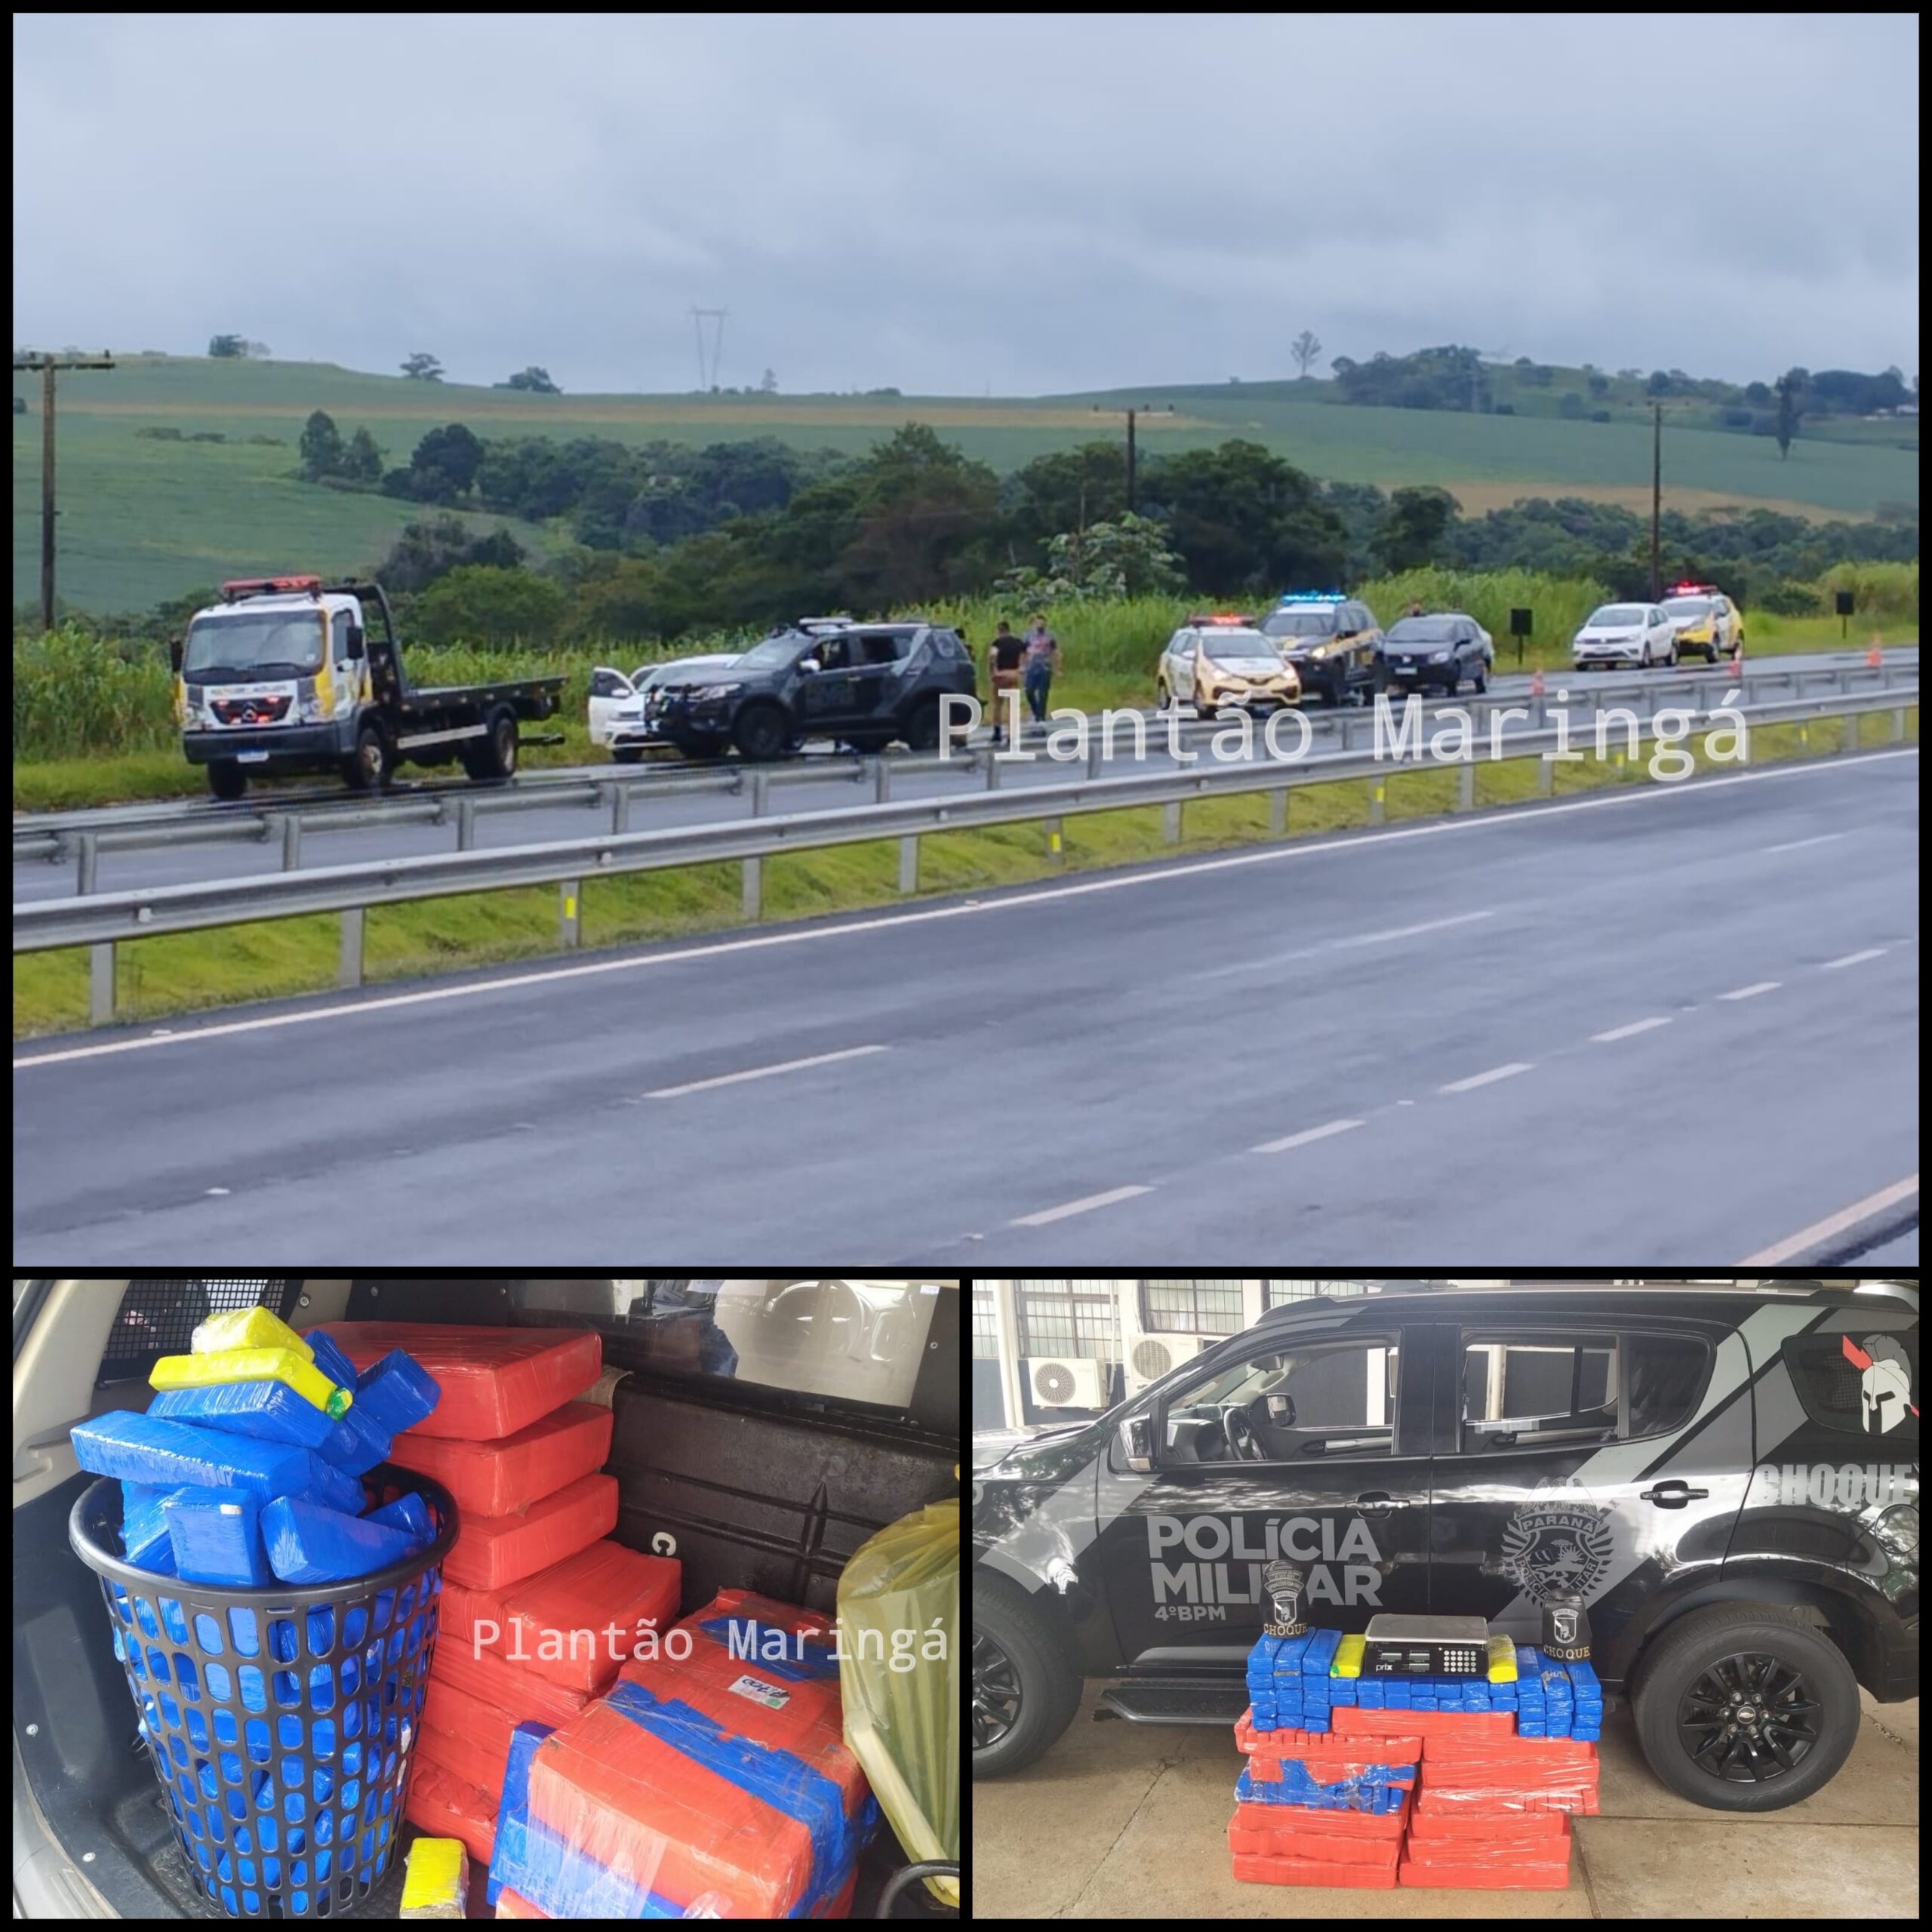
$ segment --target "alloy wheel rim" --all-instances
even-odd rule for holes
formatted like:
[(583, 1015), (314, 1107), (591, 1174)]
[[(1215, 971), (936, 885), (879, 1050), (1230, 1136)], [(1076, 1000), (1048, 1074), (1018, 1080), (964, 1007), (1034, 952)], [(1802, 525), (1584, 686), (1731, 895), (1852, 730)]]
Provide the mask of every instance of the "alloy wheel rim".
[(989, 1637), (977, 1632), (974, 1638), (972, 1718), (974, 1749), (983, 1749), (997, 1743), (1011, 1730), (1020, 1716), (1022, 1696), (1015, 1667), (1002, 1649)]
[(1802, 1672), (1767, 1653), (1740, 1653), (1713, 1661), (1686, 1689), (1680, 1702), (1677, 1723), (1680, 1741), (1692, 1764), (1725, 1782), (1759, 1784), (1794, 1772), (1818, 1743), (1822, 1708)]

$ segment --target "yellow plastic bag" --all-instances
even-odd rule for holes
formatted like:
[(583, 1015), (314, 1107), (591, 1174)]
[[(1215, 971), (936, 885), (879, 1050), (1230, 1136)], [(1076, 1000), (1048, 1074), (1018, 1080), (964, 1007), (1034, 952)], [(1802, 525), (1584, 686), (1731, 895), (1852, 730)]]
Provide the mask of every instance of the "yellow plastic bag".
[(309, 1344), (269, 1310), (257, 1306), (214, 1314), (195, 1327), (191, 1340), (192, 1352), (197, 1356), (242, 1349), (269, 1349), (294, 1351), (305, 1361), (312, 1361), (314, 1353)]
[[(959, 1505), (956, 1498), (933, 1504), (893, 1524), (863, 1544), (848, 1563), (838, 1589), (844, 1734), (902, 1844), (912, 1860), (958, 1861), (959, 1838)], [(949, 1906), (959, 1904), (957, 1881), (928, 1880), (933, 1895)]]
[(414, 1841), (408, 1854), (399, 1915), (405, 1918), (463, 1918), (466, 1915), (466, 1897), (469, 1875), (467, 1854), (463, 1844), (457, 1839), (420, 1837)]
[(281, 1382), (331, 1417), (339, 1419), (351, 1404), (352, 1392), (340, 1389), (295, 1351), (278, 1349), (248, 1349), (210, 1354), (164, 1356), (156, 1361), (150, 1375), (151, 1385), (159, 1390), (272, 1380)]

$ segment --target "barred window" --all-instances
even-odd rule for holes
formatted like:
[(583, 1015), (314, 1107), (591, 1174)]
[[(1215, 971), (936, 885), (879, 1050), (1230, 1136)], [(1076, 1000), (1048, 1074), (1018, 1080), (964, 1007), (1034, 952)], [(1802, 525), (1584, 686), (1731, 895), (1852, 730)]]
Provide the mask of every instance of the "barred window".
[(1112, 1362), (1119, 1356), (1113, 1284), (1104, 1281), (1049, 1281), (1017, 1283), (1015, 1299), (1023, 1357), (1090, 1358)]
[(1241, 1284), (1238, 1280), (1199, 1281), (1147, 1281), (1142, 1286), (1143, 1326), (1147, 1331), (1227, 1335), (1236, 1333), (1242, 1327)]
[(1367, 1292), (1367, 1285), (1356, 1280), (1311, 1279), (1272, 1279), (1263, 1281), (1265, 1307), (1270, 1309), (1318, 1296), (1336, 1297), (1358, 1295)]
[(973, 1353), (975, 1358), (995, 1358), (997, 1353), (993, 1292), (989, 1287), (974, 1286), (973, 1306)]

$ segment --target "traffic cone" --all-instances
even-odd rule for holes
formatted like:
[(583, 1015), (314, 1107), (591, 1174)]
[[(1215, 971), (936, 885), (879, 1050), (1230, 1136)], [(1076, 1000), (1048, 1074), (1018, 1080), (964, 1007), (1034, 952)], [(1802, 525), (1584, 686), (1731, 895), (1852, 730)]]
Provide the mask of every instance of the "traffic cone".
[(1531, 695), (1536, 697), (1542, 697), (1544, 694), (1544, 678), (1543, 671), (1539, 668), (1533, 672), (1531, 688)]
[(1872, 635), (1866, 658), (1866, 664), (1872, 668), (1880, 668), (1882, 663), (1882, 657), (1880, 635), (1875, 632)]

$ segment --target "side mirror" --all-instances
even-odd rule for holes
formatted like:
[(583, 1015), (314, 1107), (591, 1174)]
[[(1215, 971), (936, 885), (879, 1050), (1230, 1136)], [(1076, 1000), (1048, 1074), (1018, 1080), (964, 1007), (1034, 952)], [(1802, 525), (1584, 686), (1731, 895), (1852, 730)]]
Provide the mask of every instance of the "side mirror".
[(1296, 1408), (1292, 1395), (1284, 1393), (1269, 1393), (1266, 1400), (1270, 1421), (1279, 1427), (1293, 1427), (1296, 1421)]
[(1140, 1472), (1150, 1472), (1152, 1469), (1152, 1419), (1145, 1414), (1126, 1418), (1118, 1426), (1118, 1437), (1123, 1458), (1128, 1469)]
[(798, 668), (802, 672), (816, 673), (822, 668), (816, 658), (808, 656), (800, 661)]
[(365, 655), (365, 633), (362, 626), (352, 625), (349, 627), (347, 635), (347, 651), (349, 658), (352, 661), (362, 660)]
[(170, 640), (168, 649), (171, 669), (177, 675), (181, 672), (183, 659), (183, 647), (182, 641), (178, 638)]

